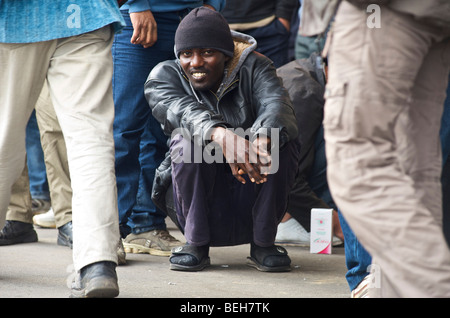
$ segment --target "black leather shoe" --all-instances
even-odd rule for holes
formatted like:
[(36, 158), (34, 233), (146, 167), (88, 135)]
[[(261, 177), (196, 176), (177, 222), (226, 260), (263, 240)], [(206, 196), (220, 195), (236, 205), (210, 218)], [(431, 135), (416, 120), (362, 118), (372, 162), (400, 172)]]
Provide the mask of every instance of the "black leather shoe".
[(0, 246), (5, 245), (9, 245), (23, 243), (37, 242), (38, 238), (37, 234), (32, 224), (26, 223), (25, 222), (6, 220), (4, 228), (0, 232)]
[(73, 243), (72, 224), (72, 220), (64, 225), (58, 228), (58, 233), (57, 244), (63, 246), (67, 246), (71, 248), (73, 247)]
[(116, 297), (119, 293), (119, 289), (117, 279), (117, 275), (115, 269), (117, 264), (107, 261), (103, 261), (90, 264), (82, 268), (72, 283), (71, 298), (83, 298), (87, 297), (92, 298), (109, 298)]

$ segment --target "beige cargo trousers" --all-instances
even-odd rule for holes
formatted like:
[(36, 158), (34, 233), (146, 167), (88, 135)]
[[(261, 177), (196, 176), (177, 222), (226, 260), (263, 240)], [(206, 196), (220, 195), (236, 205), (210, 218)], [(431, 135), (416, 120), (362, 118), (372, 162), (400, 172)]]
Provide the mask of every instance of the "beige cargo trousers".
[(450, 253), (442, 232), (441, 155), (439, 132), (450, 66), (450, 32), (432, 26), (381, 5), (380, 23), (379, 27), (368, 26), (368, 13), (344, 1), (338, 9), (332, 31), (329, 55), (329, 78), (327, 87), (324, 120), (329, 183), (334, 199), (358, 238), (373, 257), (373, 274), (370, 295), (381, 297), (450, 297)]

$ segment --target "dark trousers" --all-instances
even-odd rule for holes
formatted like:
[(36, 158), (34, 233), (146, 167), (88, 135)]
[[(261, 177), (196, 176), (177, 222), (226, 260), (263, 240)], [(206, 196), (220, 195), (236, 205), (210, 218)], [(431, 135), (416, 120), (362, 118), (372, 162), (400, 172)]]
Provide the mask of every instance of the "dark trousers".
[[(212, 246), (229, 246), (253, 242), (260, 246), (270, 246), (274, 244), (278, 224), (286, 211), (288, 196), (296, 175), (299, 150), (297, 141), (287, 143), (279, 152), (279, 168), (277, 172), (268, 176), (267, 182), (259, 185), (252, 183), (246, 176), (246, 184), (242, 184), (234, 178), (227, 163), (188, 163), (184, 162), (178, 163), (172, 162), (172, 176), (175, 207), (180, 225), (189, 244), (200, 246), (208, 244)], [(171, 152), (175, 149), (192, 149), (193, 145), (190, 140), (174, 137), (171, 143)]]

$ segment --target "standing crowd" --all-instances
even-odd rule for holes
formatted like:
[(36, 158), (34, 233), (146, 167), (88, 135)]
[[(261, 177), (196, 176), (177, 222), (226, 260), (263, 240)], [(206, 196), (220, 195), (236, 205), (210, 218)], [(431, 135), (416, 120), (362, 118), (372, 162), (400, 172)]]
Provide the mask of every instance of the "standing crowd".
[[(290, 271), (290, 257), (283, 245), (304, 245), (310, 242), (310, 213), (312, 208), (333, 209), (333, 245), (344, 245), (348, 271), (346, 277), (352, 297), (450, 297), (450, 97), (450, 8), (445, 0), (330, 0), (248, 0), (181, 0), (77, 1), (5, 1), (0, 2), (0, 159), (0, 246), (39, 241), (33, 225), (58, 228), (57, 244), (73, 248), (73, 262), (77, 274), (71, 285), (71, 297), (115, 297), (120, 294), (116, 266), (126, 263), (126, 253), (143, 253), (169, 257), (170, 270), (199, 272), (210, 265), (210, 247), (249, 244), (248, 265), (262, 272)], [(184, 243), (171, 236), (165, 223), (169, 216), (186, 238)]]

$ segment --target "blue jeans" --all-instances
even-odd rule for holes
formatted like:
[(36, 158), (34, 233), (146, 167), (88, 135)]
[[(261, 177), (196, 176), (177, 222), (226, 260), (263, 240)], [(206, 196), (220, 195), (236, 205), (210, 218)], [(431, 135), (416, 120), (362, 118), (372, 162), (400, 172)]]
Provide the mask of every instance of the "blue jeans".
[(372, 261), (370, 254), (368, 253), (358, 240), (339, 210), (338, 212), (340, 224), (344, 235), (344, 246), (345, 251), (346, 265), (348, 270), (346, 274), (346, 279), (351, 291), (352, 290), (355, 289), (358, 285), (365, 277), (369, 273), (367, 270)]
[(31, 197), (34, 199), (50, 200), (50, 196), (43, 151), (40, 140), (40, 134), (36, 117), (35, 110), (33, 110), (26, 128), (26, 142), (27, 162), (30, 186)]
[(130, 43), (133, 30), (128, 11), (123, 10), (122, 14), (127, 25), (121, 33), (115, 35), (112, 51), (114, 64), (113, 85), (113, 91), (115, 106), (114, 135), (116, 156), (116, 177), (118, 193), (118, 204), (121, 235), (124, 237), (130, 233), (139, 233), (157, 229), (166, 229), (165, 220), (166, 214), (155, 207), (151, 199), (151, 192), (155, 170), (163, 159), (168, 148), (166, 143), (167, 139), (158, 123), (151, 114), (151, 110), (144, 96), (144, 85), (150, 72), (155, 65), (165, 60), (174, 59), (174, 35), (181, 18), (186, 12), (169, 12), (161, 13), (153, 12), (158, 28), (158, 39), (155, 45), (145, 49), (140, 45), (135, 45)]
[(442, 147), (443, 163), (443, 169), (441, 178), (443, 195), (443, 216), (444, 234), (446, 238), (448, 244), (450, 247), (450, 76), (449, 79), (449, 83), (447, 89), (447, 97), (444, 106), (444, 112), (442, 117), (440, 135)]
[(447, 89), (447, 97), (445, 101), (444, 107), (444, 111), (442, 116), (440, 134), (441, 142), (442, 146), (443, 164), (444, 164), (446, 159), (449, 157), (450, 153), (450, 75), (449, 78), (449, 83)]

